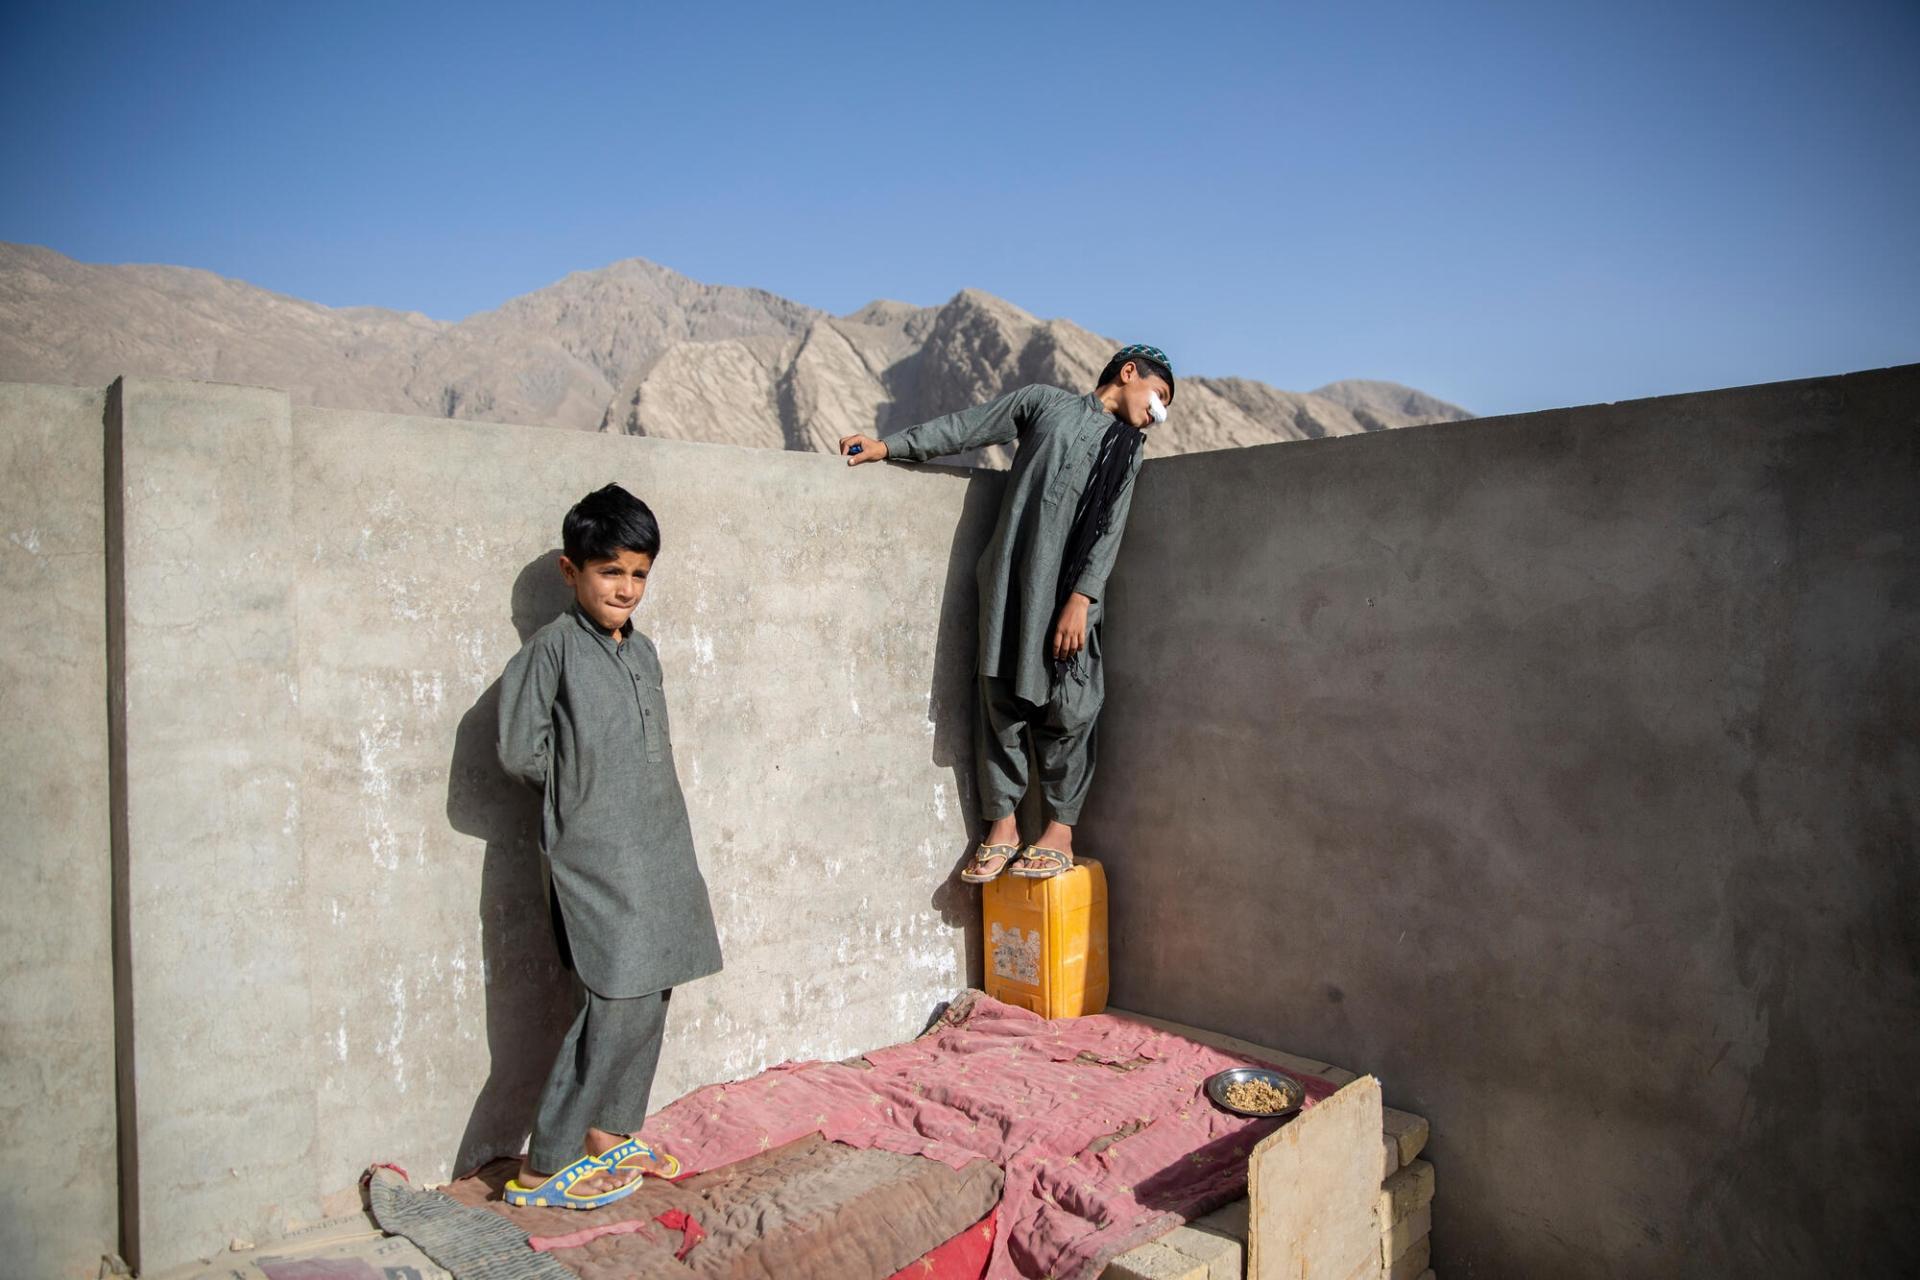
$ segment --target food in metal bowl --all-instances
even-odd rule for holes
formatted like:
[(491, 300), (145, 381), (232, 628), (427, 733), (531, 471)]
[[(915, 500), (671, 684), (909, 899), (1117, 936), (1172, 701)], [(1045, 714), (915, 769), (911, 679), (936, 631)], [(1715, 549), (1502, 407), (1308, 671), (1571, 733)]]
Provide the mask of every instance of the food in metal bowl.
[(1205, 1092), (1214, 1104), (1234, 1113), (1254, 1117), (1282, 1117), (1296, 1112), (1305, 1102), (1305, 1089), (1301, 1083), (1279, 1071), (1262, 1067), (1238, 1067), (1216, 1073), (1205, 1081)]
[(1266, 1079), (1256, 1078), (1232, 1082), (1224, 1089), (1225, 1099), (1230, 1106), (1243, 1111), (1272, 1114), (1292, 1107), (1295, 1101), (1288, 1092)]

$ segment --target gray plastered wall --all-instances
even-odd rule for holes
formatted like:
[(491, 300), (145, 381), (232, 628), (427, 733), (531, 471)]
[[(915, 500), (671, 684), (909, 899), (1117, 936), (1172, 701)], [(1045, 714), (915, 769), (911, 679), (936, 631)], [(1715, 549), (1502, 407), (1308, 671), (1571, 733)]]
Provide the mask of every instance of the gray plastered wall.
[(292, 1221), (318, 1216), (315, 1085), (319, 1064), (309, 1035), (312, 949), (301, 905), (310, 870), (302, 843), (296, 542), (293, 521), (291, 414), (286, 393), (247, 387), (125, 379), (108, 422), (107, 447), (121, 484), (108, 509), (108, 540), (119, 602), (116, 705), (124, 747), (119, 788), (124, 927), (121, 1032), (132, 1080), (121, 1089), (124, 1242), (131, 1262), (147, 1271), (163, 1269), (235, 1239), (257, 1239)]
[(724, 973), (676, 991), (652, 1105), (788, 1058), (836, 1058), (913, 1035), (966, 980), (977, 933), (977, 895), (948, 882), (967, 845), (973, 564), (999, 480), (934, 470), (886, 476), (817, 456), (338, 411), (297, 410), (295, 452), (303, 753), (302, 820), (310, 868), (302, 899), (314, 957), (312, 1010), (324, 1183), (344, 1186), (371, 1159), (393, 1159), (431, 1180), (517, 1145), (571, 1009), (548, 927), (536, 849), (534, 794), (501, 775), (494, 758), (495, 679), (524, 638), (570, 602), (556, 562), (561, 515), (586, 491), (616, 480), (651, 504), (664, 540), (636, 620), (661, 651), (677, 761), (726, 956)]
[(1920, 1195), (1907, 1138), (1920, 1128), (1920, 923), (1915, 819), (1920, 783), (1920, 366), (1873, 373), (1160, 460), (1144, 470), (1111, 599), (1102, 770), (1082, 841), (1109, 869), (1115, 1002), (1377, 1073), (1389, 1104), (1429, 1117), (1444, 1192), (1435, 1209), (1434, 1267), (1479, 1276), (1874, 1274)]
[(92, 1277), (118, 1242), (109, 844), (102, 390), (0, 383), (0, 726), (0, 853), (6, 882), (0, 905), (0, 1151), (10, 1175), (0, 1196), (0, 1258), (14, 1275)]
[[(1084, 845), (1112, 876), (1116, 1003), (1376, 1072), (1392, 1104), (1433, 1120), (1437, 1267), (1483, 1275), (1869, 1272), (1917, 1191), (1904, 1145), (1916, 1125), (1916, 599), (1918, 369), (1149, 462), (1109, 601), (1110, 702)], [(115, 1187), (149, 1271), (351, 1205), (360, 1168), (393, 1159), (427, 1182), (514, 1145), (569, 1009), (540, 898), (531, 801), (494, 767), (489, 689), (508, 655), (566, 601), (553, 562), (561, 511), (588, 488), (619, 479), (655, 505), (667, 542), (640, 621), (661, 646), (680, 768), (727, 950), (728, 971), (677, 993), (655, 1101), (792, 1056), (839, 1056), (906, 1037), (977, 968), (977, 896), (948, 880), (969, 839), (973, 567), (1001, 477), (629, 438), (302, 408), (265, 389), (129, 380), (118, 392), (0, 386), (9, 720), (4, 1094), (9, 1152), (24, 1164), (70, 1139), (67, 1181), (15, 1183), (0, 1210), (0, 1243), (47, 1274), (89, 1274), (114, 1241)], [(124, 933), (119, 1035), (128, 1074), (116, 1100), (109, 878), (117, 868)]]
[[(850, 473), (833, 458), (291, 407), (284, 392), (129, 379), (111, 393), (7, 386), (0, 409), (18, 473), (7, 696), (37, 732), (14, 737), (22, 815), (6, 846), (27, 883), (7, 1000), (7, 1099), (26, 1120), (9, 1134), (24, 1164), (56, 1141), (76, 1147), (66, 1183), (14, 1190), (5, 1203), (6, 1238), (51, 1273), (92, 1274), (116, 1241), (149, 1272), (351, 1208), (366, 1164), (393, 1160), (430, 1183), (517, 1147), (570, 1010), (571, 992), (552, 945), (534, 835), (535, 800), (494, 762), (494, 680), (523, 638), (567, 605), (555, 558), (561, 514), (587, 490), (618, 479), (654, 505), (666, 539), (639, 621), (661, 648), (680, 769), (728, 960), (725, 973), (677, 992), (653, 1103), (790, 1058), (845, 1056), (912, 1036), (978, 965), (977, 895), (950, 882), (969, 839), (973, 561), (985, 537), (1001, 477), (943, 470)], [(123, 944), (118, 1009), (125, 1075), (116, 1094), (111, 876), (117, 874)], [(74, 803), (92, 771), (96, 805)]]

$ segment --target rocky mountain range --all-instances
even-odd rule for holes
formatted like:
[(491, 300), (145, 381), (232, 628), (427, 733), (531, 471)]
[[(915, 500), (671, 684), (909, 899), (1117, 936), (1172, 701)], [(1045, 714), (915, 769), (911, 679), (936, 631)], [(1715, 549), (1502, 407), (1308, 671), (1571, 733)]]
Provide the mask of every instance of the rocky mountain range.
[[(841, 317), (758, 290), (706, 285), (639, 258), (580, 273), (456, 323), (374, 307), (329, 308), (186, 267), (82, 264), (47, 248), (0, 243), (0, 380), (93, 385), (125, 373), (284, 387), (298, 403), (790, 449), (833, 450), (840, 436), (857, 430), (880, 435), (1034, 381), (1088, 389), (1117, 343), (1066, 321), (1039, 319), (992, 295), (969, 289), (932, 308), (881, 300)], [(1302, 394), (1243, 378), (1181, 377), (1172, 421), (1149, 435), (1150, 455), (1337, 435), (1471, 417), (1465, 410), (1393, 382), (1342, 381)]]

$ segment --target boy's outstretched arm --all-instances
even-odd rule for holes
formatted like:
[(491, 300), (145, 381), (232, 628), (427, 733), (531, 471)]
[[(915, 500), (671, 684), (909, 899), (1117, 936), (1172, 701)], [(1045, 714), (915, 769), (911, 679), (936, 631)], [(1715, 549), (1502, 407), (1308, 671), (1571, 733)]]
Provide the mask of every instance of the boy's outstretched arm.
[(552, 734), (552, 709), (559, 682), (559, 660), (550, 644), (528, 644), (511, 660), (501, 678), (496, 753), (506, 773), (539, 790), (546, 786)]
[[(881, 442), (865, 435), (851, 435), (840, 440), (840, 451), (850, 466), (887, 459), (919, 461), (994, 444), (1008, 444), (1029, 426), (1048, 397), (1069, 394), (1038, 383), (1018, 389), (993, 401), (906, 428)], [(848, 453), (855, 444), (862, 448), (859, 454)]]

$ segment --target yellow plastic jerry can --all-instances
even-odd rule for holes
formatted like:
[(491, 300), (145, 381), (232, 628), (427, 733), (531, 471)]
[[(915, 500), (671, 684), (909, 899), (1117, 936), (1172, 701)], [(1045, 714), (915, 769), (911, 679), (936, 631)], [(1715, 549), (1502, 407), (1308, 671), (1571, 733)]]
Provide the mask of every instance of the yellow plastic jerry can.
[(1049, 879), (1031, 879), (1004, 874), (983, 886), (983, 931), (985, 939), (985, 992), (997, 1000), (1032, 1010), (1049, 1019), (1102, 1013), (1107, 1004), (1109, 984), (1107, 891), (1104, 870), (1098, 861), (1078, 858), (1073, 868)]

